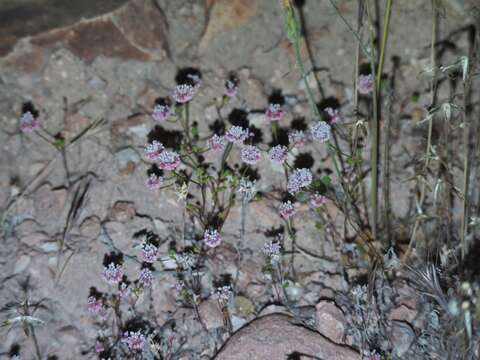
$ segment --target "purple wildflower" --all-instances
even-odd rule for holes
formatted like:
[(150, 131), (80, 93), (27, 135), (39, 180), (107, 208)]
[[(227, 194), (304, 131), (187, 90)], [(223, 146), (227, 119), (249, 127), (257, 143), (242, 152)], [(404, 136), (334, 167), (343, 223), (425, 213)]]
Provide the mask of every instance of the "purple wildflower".
[(312, 174), (309, 169), (304, 168), (300, 168), (302, 169), (295, 169), (292, 173), (289, 178), (288, 184), (287, 186), (288, 190), (291, 194), (295, 194), (296, 192), (300, 191), (300, 189), (305, 187), (311, 184), (312, 180)]
[(213, 290), (212, 293), (212, 297), (222, 303), (226, 303), (229, 301), (230, 297), (232, 294), (232, 288), (229, 286), (221, 286), (223, 287), (218, 287)]
[(142, 350), (145, 344), (145, 337), (140, 330), (135, 332), (131, 331), (128, 331), (123, 334), (122, 342), (126, 344), (129, 349), (134, 350)]
[(164, 145), (159, 142), (155, 140), (150, 143), (145, 145), (145, 153), (146, 157), (150, 160), (156, 160), (163, 151), (164, 149)]
[(24, 113), (23, 113), (20, 118), (20, 129), (24, 132), (31, 132), (40, 128), (40, 123), (39, 119), (32, 114), (32, 112), (28, 111)]
[(373, 91), (374, 79), (372, 75), (373, 74), (365, 75), (361, 74), (358, 79), (358, 92), (361, 94), (366, 95), (372, 92)]
[(330, 139), (331, 129), (330, 125), (327, 122), (323, 121), (317, 121), (310, 125), (310, 132), (313, 139), (322, 142), (322, 143), (327, 141)]
[(289, 141), (289, 143), (293, 145), (295, 147), (302, 147), (305, 145), (306, 141), (306, 137), (304, 132), (300, 130), (293, 130), (295, 131), (290, 131), (288, 135)]
[(159, 189), (163, 181), (163, 179), (162, 177), (152, 173), (152, 174), (149, 175), (145, 182), (145, 185), (151, 190), (155, 190)]
[(141, 283), (143, 287), (151, 287), (153, 283), (153, 276), (152, 271), (148, 268), (143, 268), (140, 272), (139, 279), (140, 285)]
[(118, 293), (121, 299), (125, 299), (129, 297), (131, 292), (130, 288), (125, 282), (121, 282), (123, 283), (120, 283)]
[(211, 248), (214, 248), (220, 245), (222, 241), (222, 238), (218, 231), (214, 229), (208, 229), (210, 230), (205, 230), (203, 241), (205, 245)]
[(372, 351), (366, 351), (364, 354), (363, 360), (381, 360), (381, 355), (379, 354), (374, 350)]
[(173, 97), (176, 102), (182, 104), (188, 102), (193, 98), (196, 93), (197, 88), (189, 84), (180, 84), (182, 85), (177, 85), (174, 90)]
[(95, 296), (89, 296), (87, 300), (87, 308), (90, 313), (95, 314), (99, 314), (101, 311), (103, 307), (103, 304), (101, 300), (96, 298)]
[(180, 157), (177, 153), (173, 151), (169, 151), (165, 150), (159, 155), (157, 159), (160, 163), (158, 165), (160, 169), (167, 170), (175, 170), (178, 166), (180, 163)]
[(124, 272), (122, 266), (111, 262), (111, 263), (104, 267), (103, 273), (103, 277), (105, 281), (112, 285), (118, 284), (122, 279)]
[(286, 201), (288, 202), (283, 202), (279, 207), (279, 212), (281, 216), (285, 219), (289, 219), (292, 215), (293, 216), (296, 211), (295, 206), (291, 201)]
[(235, 97), (238, 91), (238, 82), (234, 80), (230, 79), (226, 81), (225, 86), (225, 95), (229, 97)]
[(285, 111), (282, 108), (280, 104), (269, 104), (265, 114), (266, 118), (271, 121), (278, 121), (282, 119), (285, 115)]
[(225, 148), (225, 137), (214, 134), (207, 142), (208, 145), (210, 149), (211, 150), (215, 152), (220, 152), (224, 150)]
[(287, 160), (288, 154), (288, 149), (286, 146), (282, 145), (276, 145), (270, 149), (268, 156), (271, 161), (277, 163), (282, 164)]
[(242, 161), (248, 164), (253, 165), (260, 161), (261, 157), (261, 152), (259, 148), (255, 146), (251, 145), (247, 145), (241, 149), (241, 157)]
[(172, 113), (172, 111), (171, 107), (167, 104), (156, 104), (154, 107), (152, 115), (153, 119), (159, 122), (161, 122), (169, 118)]
[(102, 342), (98, 341), (97, 341), (95, 345), (95, 351), (97, 354), (102, 352), (105, 351), (105, 348)]
[(249, 129), (246, 129), (240, 126), (231, 126), (227, 131), (225, 135), (225, 137), (228, 141), (238, 145), (243, 144), (244, 141), (250, 136)]
[(279, 242), (273, 242), (271, 239), (270, 241), (265, 243), (263, 247), (263, 252), (266, 257), (270, 258), (270, 262), (275, 262), (279, 260), (281, 247)]
[(334, 109), (330, 107), (328, 107), (324, 110), (327, 114), (329, 119), (329, 123), (331, 124), (335, 124), (339, 122), (341, 120), (338, 109)]
[(142, 243), (142, 248), (141, 255), (142, 261), (149, 263), (153, 263), (157, 260), (158, 256), (158, 248), (154, 245), (150, 243), (144, 243), (143, 245)]
[(325, 204), (326, 204), (327, 200), (328, 199), (324, 196), (317, 193), (316, 193), (311, 197), (310, 202), (310, 206), (315, 209), (319, 208), (320, 207)]

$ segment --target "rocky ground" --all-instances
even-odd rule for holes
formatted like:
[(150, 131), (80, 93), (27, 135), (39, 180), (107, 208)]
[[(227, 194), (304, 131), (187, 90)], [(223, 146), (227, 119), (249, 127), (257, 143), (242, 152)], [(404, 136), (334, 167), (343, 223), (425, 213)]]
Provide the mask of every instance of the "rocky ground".
[[(0, 201), (2, 220), (0, 303), (45, 299), (36, 314), (44, 323), (34, 329), (44, 359), (96, 359), (94, 348), (100, 326), (86, 306), (91, 287), (107, 292), (107, 286), (101, 277), (105, 254), (115, 249), (124, 253), (126, 274), (134, 277), (138, 266), (138, 249), (134, 248), (134, 234), (144, 229), (156, 232), (161, 240), (161, 253), (166, 256), (172, 242), (178, 242), (184, 223), (184, 206), (173, 191), (167, 190), (154, 195), (143, 185), (148, 166), (143, 157), (143, 148), (155, 124), (150, 114), (156, 98), (171, 94), (179, 69), (193, 67), (202, 72), (202, 87), (191, 106), (192, 119), (198, 122), (200, 133), (205, 135), (218, 116), (214, 99), (222, 95), (224, 82), (230, 70), (237, 72), (240, 82), (239, 96), (223, 109), (225, 117), (236, 108), (248, 109), (249, 122), (259, 128), (268, 144), (270, 135), (262, 115), (272, 93), (278, 90), (287, 96), (288, 114), (280, 126), (288, 126), (294, 118), (311, 116), (295, 66), (293, 49), (286, 38), (282, 10), (278, 0), (137, 0), (79, 1), (69, 7), (60, 1), (40, 0), (7, 1), (0, 6), (0, 145)], [(240, 239), (242, 205), (237, 203), (223, 229), (224, 243), (209, 255), (203, 280), (204, 292), (198, 310), (206, 329), (202, 327), (193, 308), (183, 306), (176, 297), (174, 272), (167, 260), (160, 262), (152, 291), (141, 295), (138, 301), (178, 351), (171, 359), (297, 359), (313, 353), (319, 359), (361, 359), (359, 346), (349, 329), (355, 322), (346, 295), (369, 271), (362, 259), (351, 259), (354, 237), (338, 242), (331, 233), (344, 231), (343, 216), (333, 204), (326, 205), (330, 225), (319, 231), (317, 218), (306, 205), (298, 210), (296, 254), (285, 255), (295, 270), (286, 289), (294, 314), (276, 298), (268, 278), (262, 271), (265, 261), (262, 248), (272, 230), (283, 226), (273, 199), (248, 204), (244, 240)], [(397, 67), (396, 112), (391, 151), (392, 211), (396, 220), (392, 230), (397, 239), (405, 239), (414, 202), (414, 185), (406, 180), (414, 175), (414, 152), (424, 147), (425, 128), (417, 124), (424, 118), (428, 87), (421, 75), (430, 60), (430, 1), (395, 2), (385, 72)], [(307, 0), (302, 10), (313, 60), (304, 44), (302, 55), (309, 69), (314, 63), (322, 88), (310, 79), (319, 97), (338, 99), (344, 123), (350, 122), (353, 106), (353, 61), (356, 48), (354, 38), (334, 12), (328, 1)], [(442, 358), (441, 354), (424, 355), (419, 340), (431, 311), (400, 271), (393, 273), (381, 296), (386, 299), (382, 309), (388, 322), (387, 347), (395, 359)], [(462, 1), (446, 2), (440, 30), (441, 36), (449, 44), (441, 58), (446, 65), (456, 60), (466, 47), (466, 40), (456, 32), (472, 22)], [(49, 134), (60, 134), (67, 146), (61, 152), (37, 135), (20, 133), (18, 122), (24, 102), (31, 101), (39, 111), (42, 124)], [(238, 277), (228, 307), (233, 336), (227, 329), (218, 303), (209, 297), (212, 281), (223, 273)], [(35, 359), (33, 341), (25, 335), (20, 325), (1, 332), (0, 355), (6, 358), (18, 344), (22, 359)], [(263, 193), (284, 186), (282, 174), (265, 159), (258, 167), (258, 187)], [(330, 174), (332, 169), (325, 150), (309, 145), (303, 153), (318, 176)], [(341, 13), (354, 23), (357, 1), (337, 1)], [(168, 123), (165, 130), (175, 130)]]

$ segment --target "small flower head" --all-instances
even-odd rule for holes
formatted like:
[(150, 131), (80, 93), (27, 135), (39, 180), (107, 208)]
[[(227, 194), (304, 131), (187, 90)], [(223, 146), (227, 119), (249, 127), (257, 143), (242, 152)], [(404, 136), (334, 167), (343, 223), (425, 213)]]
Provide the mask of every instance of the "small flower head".
[(155, 140), (150, 143), (145, 145), (145, 153), (146, 157), (150, 160), (156, 160), (163, 151), (164, 149), (164, 145), (159, 142)]
[(288, 202), (283, 202), (279, 207), (279, 212), (283, 219), (288, 219), (295, 214), (296, 211), (295, 206), (291, 201), (286, 201)]
[(339, 122), (341, 120), (338, 109), (334, 109), (330, 107), (328, 107), (324, 110), (328, 117), (329, 123), (331, 124), (335, 124)]
[(246, 129), (240, 126), (233, 126), (229, 128), (225, 134), (225, 137), (228, 141), (238, 145), (243, 144), (246, 139), (250, 136), (249, 129)]
[(142, 350), (144, 347), (146, 340), (144, 335), (143, 335), (141, 331), (128, 331), (123, 334), (122, 342), (125, 343), (130, 350)]
[(163, 179), (162, 177), (152, 173), (152, 174), (149, 175), (145, 182), (145, 186), (149, 189), (151, 190), (155, 190), (159, 189), (163, 181)]
[(164, 121), (169, 118), (172, 114), (172, 110), (169, 104), (156, 104), (153, 109), (152, 116), (154, 120), (160, 122)]
[(225, 304), (229, 301), (230, 297), (232, 294), (232, 288), (229, 286), (221, 286), (223, 287), (218, 287), (213, 290), (212, 293), (212, 297), (220, 302)]
[(98, 314), (102, 311), (103, 305), (102, 301), (94, 296), (89, 296), (87, 300), (87, 308), (90, 313), (94, 314)]
[(310, 202), (310, 206), (314, 209), (316, 209), (320, 207), (325, 204), (326, 204), (327, 200), (328, 199), (324, 196), (317, 193), (316, 193), (311, 197)]
[(277, 145), (273, 147), (269, 151), (268, 155), (270, 160), (271, 161), (275, 163), (282, 164), (287, 160), (288, 156), (288, 149), (286, 146), (282, 145)]
[(361, 74), (358, 79), (358, 91), (360, 94), (367, 95), (371, 93), (373, 91), (374, 79), (372, 74), (365, 75)]
[(189, 84), (181, 84), (176, 86), (173, 93), (173, 97), (176, 102), (181, 104), (186, 103), (193, 99), (196, 93), (197, 89), (198, 88)]
[(373, 350), (371, 351), (365, 351), (363, 358), (363, 360), (381, 360), (381, 356), (380, 354), (375, 351), (377, 350)]
[(209, 149), (215, 152), (222, 152), (225, 148), (225, 142), (226, 144), (225, 138), (224, 136), (220, 136), (216, 134), (214, 134), (207, 142)]
[(285, 112), (280, 104), (269, 104), (265, 114), (266, 118), (270, 121), (279, 121), (285, 116)]
[(103, 272), (103, 276), (104, 280), (108, 283), (112, 285), (116, 285), (117, 284), (121, 281), (124, 274), (124, 271), (122, 266), (118, 264), (112, 262), (106, 266), (105, 265)]
[(207, 247), (212, 248), (214, 248), (220, 245), (222, 241), (222, 238), (218, 231), (214, 229), (207, 229), (209, 230), (205, 230), (203, 241)]
[(304, 132), (300, 130), (293, 130), (295, 131), (290, 131), (288, 135), (289, 141), (289, 143), (293, 145), (295, 147), (302, 147), (305, 145), (306, 141), (306, 136)]
[(229, 97), (234, 97), (237, 95), (238, 91), (238, 80), (233, 78), (229, 79), (228, 79), (225, 84), (225, 95)]
[(261, 152), (259, 148), (255, 146), (251, 145), (246, 145), (248, 146), (243, 147), (241, 151), (241, 157), (242, 161), (248, 164), (253, 165), (260, 161), (261, 157)]
[(280, 257), (280, 255), (281, 247), (279, 242), (273, 242), (271, 239), (270, 241), (265, 243), (263, 247), (263, 254), (267, 257), (269, 258), (270, 262), (274, 263), (278, 261)]
[(157, 260), (158, 256), (158, 250), (157, 246), (147, 242), (146, 242), (142, 244), (141, 257), (142, 261), (145, 262), (149, 263), (153, 263)]
[(20, 129), (24, 132), (31, 132), (40, 128), (40, 122), (38, 118), (34, 116), (32, 112), (28, 111), (26, 111), (21, 115), (20, 120)]
[(289, 192), (293, 194), (301, 190), (301, 189), (310, 185), (313, 179), (312, 174), (309, 169), (302, 168), (300, 169), (295, 169), (291, 174), (289, 178), (287, 187)]
[(126, 299), (130, 296), (131, 290), (129, 286), (124, 282), (119, 283), (119, 287), (118, 294), (121, 299)]
[(151, 270), (147, 267), (144, 267), (140, 272), (139, 279), (139, 283), (144, 287), (151, 287), (153, 283), (153, 275)]
[(181, 162), (180, 157), (177, 152), (165, 150), (159, 155), (157, 159), (159, 168), (165, 170), (174, 170), (179, 166), (180, 162)]
[(95, 352), (98, 354), (103, 352), (104, 350), (105, 352), (105, 348), (102, 342), (98, 341), (97, 341), (95, 345)]
[(310, 133), (313, 139), (322, 142), (322, 143), (328, 141), (330, 138), (331, 132), (331, 128), (329, 124), (327, 122), (323, 121), (317, 121), (310, 125)]

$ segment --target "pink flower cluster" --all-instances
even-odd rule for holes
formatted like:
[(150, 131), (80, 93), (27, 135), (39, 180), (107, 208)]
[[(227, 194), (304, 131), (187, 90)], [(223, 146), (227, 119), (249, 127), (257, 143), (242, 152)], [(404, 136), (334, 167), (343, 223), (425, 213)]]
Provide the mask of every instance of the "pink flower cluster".
[(313, 178), (312, 174), (309, 169), (303, 168), (299, 169), (295, 169), (290, 175), (287, 186), (288, 191), (292, 194), (294, 194), (301, 190), (302, 188), (306, 187), (311, 184)]
[(148, 268), (143, 268), (140, 272), (139, 280), (140, 284), (144, 287), (151, 287), (153, 283), (153, 275), (152, 271)]
[(20, 129), (24, 132), (31, 132), (40, 128), (40, 123), (39, 119), (32, 114), (32, 112), (28, 111), (24, 113), (23, 113), (20, 118)]
[(280, 104), (269, 104), (265, 114), (266, 118), (270, 121), (279, 121), (285, 116), (285, 112)]
[(358, 91), (360, 94), (367, 95), (371, 93), (373, 91), (374, 81), (372, 74), (365, 75), (361, 74), (358, 79)]
[(225, 95), (229, 97), (235, 97), (238, 92), (238, 85), (236, 81), (230, 79), (226, 81), (225, 86)]
[(176, 86), (172, 95), (174, 99), (177, 103), (182, 103), (180, 104), (186, 103), (193, 99), (197, 91), (197, 87), (193, 86), (189, 84), (181, 84)]
[[(167, 170), (174, 170), (177, 168), (181, 161), (179, 154), (174, 151), (166, 150), (164, 145), (155, 140), (145, 146), (145, 154), (148, 159), (153, 161), (157, 161), (160, 169)], [(152, 187), (155, 187), (155, 181), (152, 181)], [(157, 180), (159, 179), (152, 178), (152, 180)]]
[(208, 246), (210, 248), (214, 248), (220, 245), (222, 241), (222, 238), (218, 231), (214, 229), (207, 229), (209, 230), (205, 230), (204, 235), (203, 241), (207, 247)]
[(146, 242), (142, 244), (141, 256), (142, 260), (143, 261), (149, 263), (153, 263), (157, 260), (158, 256), (158, 248), (154, 245), (150, 243)]
[(94, 296), (89, 296), (87, 300), (87, 307), (88, 311), (92, 314), (97, 315), (103, 320), (105, 320), (107, 316), (107, 308), (100, 299), (98, 299)]
[(138, 331), (128, 331), (124, 333), (122, 340), (123, 344), (124, 342), (130, 350), (141, 350), (144, 348), (145, 342), (146, 341), (145, 337), (140, 330)]
[(319, 208), (320, 207), (326, 203), (328, 199), (324, 196), (317, 193), (316, 193), (314, 194), (313, 194), (310, 200), (310, 206), (315, 209)]
[(279, 259), (280, 255), (281, 247), (279, 242), (273, 242), (271, 239), (270, 241), (265, 243), (263, 247), (263, 252), (266, 257), (270, 258), (271, 261), (276, 261)]
[(103, 277), (106, 282), (112, 285), (118, 284), (122, 279), (124, 274), (124, 272), (123, 268), (121, 265), (111, 262), (111, 263), (104, 267), (103, 273)]
[(295, 147), (302, 147), (305, 145), (306, 141), (306, 136), (304, 132), (300, 130), (293, 130), (295, 131), (290, 131), (288, 135), (289, 141), (290, 144)]
[(150, 174), (146, 180), (145, 183), (146, 187), (150, 189), (151, 190), (155, 190), (159, 189), (163, 181), (163, 177), (159, 176), (158, 176), (155, 174)]
[(250, 133), (248, 127), (247, 129), (240, 126), (232, 126), (226, 131), (225, 136), (225, 137), (228, 141), (233, 143), (239, 145), (243, 144), (246, 139), (250, 136)]
[(170, 106), (166, 104), (156, 104), (154, 107), (152, 114), (153, 119), (159, 122), (161, 122), (169, 118), (172, 114), (172, 110)]
[(229, 286), (221, 286), (223, 287), (218, 287), (214, 289), (212, 293), (212, 297), (220, 302), (225, 303), (229, 302), (230, 297), (232, 294), (232, 288)]
[(207, 142), (209, 149), (215, 152), (222, 152), (225, 148), (225, 138), (224, 136), (220, 136), (216, 134), (214, 134)]
[(331, 124), (335, 124), (339, 122), (341, 120), (338, 109), (334, 109), (330, 107), (328, 107), (324, 110), (327, 115), (329, 119), (329, 123)]
[(242, 161), (248, 164), (253, 165), (260, 161), (261, 157), (261, 152), (259, 148), (255, 146), (251, 145), (247, 145), (241, 149), (241, 157)]
[(287, 219), (288, 219), (295, 214), (296, 211), (295, 206), (291, 201), (286, 201), (288, 202), (283, 202), (279, 207), (279, 212), (282, 218)]

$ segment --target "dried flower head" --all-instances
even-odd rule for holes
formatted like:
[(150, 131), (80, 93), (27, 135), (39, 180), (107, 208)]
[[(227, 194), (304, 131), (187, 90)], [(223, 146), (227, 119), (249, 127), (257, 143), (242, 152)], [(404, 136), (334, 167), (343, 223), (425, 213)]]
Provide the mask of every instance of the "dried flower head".
[(123, 344), (124, 342), (130, 350), (141, 350), (144, 348), (145, 342), (145, 337), (140, 330), (138, 331), (128, 331), (124, 333), (122, 340)]
[(203, 241), (207, 247), (212, 248), (216, 247), (220, 245), (222, 241), (222, 238), (218, 231), (214, 229), (207, 229), (206, 231), (205, 229)]
[(358, 92), (361, 94), (365, 95), (369, 94), (373, 91), (374, 79), (372, 74), (365, 75), (361, 74), (358, 79)]
[(169, 118), (172, 114), (172, 110), (170, 106), (167, 104), (156, 104), (153, 109), (152, 116), (154, 120), (160, 122), (164, 121)]
[(285, 116), (285, 112), (280, 104), (269, 104), (265, 114), (266, 118), (270, 121), (279, 121)]
[(300, 169), (295, 169), (291, 174), (288, 181), (287, 188), (292, 195), (301, 190), (301, 189), (310, 185), (313, 179), (312, 174), (309, 169), (302, 168)]
[(197, 89), (198, 88), (189, 84), (181, 84), (176, 86), (172, 95), (174, 99), (177, 103), (182, 103), (180, 104), (186, 103), (193, 99), (196, 93)]
[(145, 154), (148, 159), (153, 161), (157, 159), (162, 152), (163, 152), (164, 148), (163, 144), (155, 140), (150, 143), (145, 145)]
[(283, 202), (279, 207), (279, 212), (282, 218), (287, 219), (288, 219), (295, 214), (296, 211), (295, 206), (291, 201), (285, 201), (287, 202)]
[(313, 139), (321, 142), (325, 142), (329, 140), (330, 138), (331, 132), (331, 128), (329, 124), (327, 122), (323, 121), (317, 121), (312, 124), (309, 126), (310, 133)]
[(253, 199), (257, 191), (255, 187), (257, 181), (253, 181), (247, 178), (241, 178), (239, 182), (237, 193), (238, 191), (242, 196), (242, 200), (247, 202)]
[(224, 136), (220, 136), (216, 134), (214, 134), (207, 142), (209, 149), (215, 152), (220, 152), (224, 151), (226, 143), (225, 138)]
[(20, 129), (24, 132), (31, 132), (40, 128), (40, 122), (38, 118), (34, 116), (32, 112), (28, 111), (26, 111), (21, 115), (20, 120)]
[(289, 141), (289, 143), (295, 147), (302, 147), (305, 145), (306, 141), (306, 136), (304, 132), (300, 130), (293, 130), (295, 131), (290, 131), (288, 135)]
[(268, 154), (270, 161), (280, 164), (282, 164), (287, 160), (288, 156), (288, 149), (286, 146), (282, 145), (276, 145), (270, 149)]
[(233, 126), (229, 128), (225, 134), (225, 137), (228, 141), (238, 145), (243, 144), (246, 139), (250, 136), (249, 130), (248, 128), (246, 129), (240, 126)]
[(124, 271), (122, 266), (118, 264), (111, 262), (111, 263), (104, 267), (103, 273), (103, 277), (105, 281), (110, 284), (115, 285), (119, 283), (121, 281), (124, 274)]
[(159, 168), (165, 170), (175, 170), (179, 165), (181, 160), (179, 154), (174, 151), (164, 150), (165, 151), (161, 152), (157, 159)]
[(146, 187), (150, 189), (151, 190), (155, 190), (159, 189), (163, 181), (163, 179), (162, 177), (152, 173), (152, 174), (149, 175), (145, 182)]
[(259, 148), (255, 146), (251, 145), (247, 145), (241, 149), (241, 157), (242, 161), (248, 164), (253, 165), (260, 161), (261, 157), (261, 152)]
[(328, 107), (324, 110), (328, 117), (329, 123), (331, 124), (335, 124), (339, 122), (341, 120), (338, 109), (334, 109), (330, 107)]

